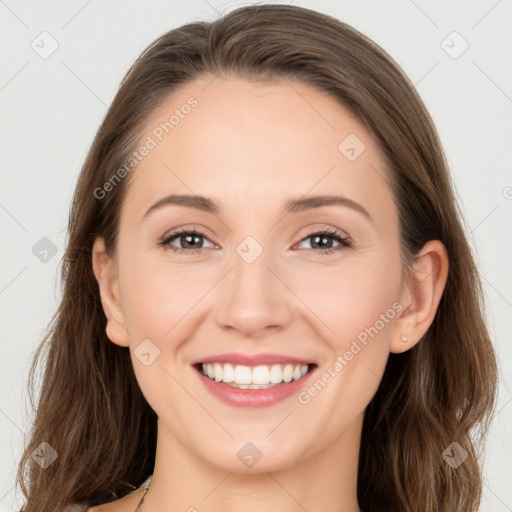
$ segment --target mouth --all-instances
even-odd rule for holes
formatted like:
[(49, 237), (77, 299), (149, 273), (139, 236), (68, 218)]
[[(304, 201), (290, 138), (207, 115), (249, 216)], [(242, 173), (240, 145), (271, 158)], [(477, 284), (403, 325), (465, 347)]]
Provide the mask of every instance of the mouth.
[(285, 386), (305, 378), (309, 374), (317, 368), (317, 364), (313, 363), (303, 364), (296, 363), (263, 365), (251, 366), (239, 364), (235, 365), (230, 363), (214, 362), (205, 363), (199, 362), (192, 366), (203, 376), (215, 382), (224, 384), (233, 388), (255, 390), (269, 389), (269, 388)]

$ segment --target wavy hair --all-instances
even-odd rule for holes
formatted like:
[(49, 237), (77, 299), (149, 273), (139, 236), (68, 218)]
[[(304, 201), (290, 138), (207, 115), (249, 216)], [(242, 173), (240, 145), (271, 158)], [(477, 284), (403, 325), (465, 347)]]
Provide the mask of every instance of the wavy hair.
[[(364, 512), (392, 511), (403, 512), (472, 512), (478, 509), (482, 488), (480, 458), (495, 402), (497, 383), (497, 362), (486, 325), (481, 281), (465, 234), (464, 220), (458, 206), (444, 153), (432, 120), (413, 85), (395, 61), (374, 42), (350, 26), (330, 16), (308, 9), (289, 5), (261, 4), (238, 8), (212, 22), (193, 22), (169, 31), (150, 44), (128, 70), (96, 134), (79, 175), (68, 222), (67, 247), (60, 266), (62, 299), (34, 356), (29, 377), (30, 399), (35, 412), (31, 433), (19, 465), (17, 479), (26, 500), (21, 512), (60, 511), (71, 503), (82, 502), (92, 505), (119, 499), (143, 483), (154, 470), (157, 417), (140, 391), (132, 366), (129, 351), (110, 342), (105, 333), (106, 320), (92, 268), (91, 253), (95, 237), (104, 237), (108, 254), (115, 252), (122, 203), (129, 180), (129, 175), (100, 200), (95, 195), (136, 148), (147, 119), (171, 93), (191, 81), (204, 76), (236, 76), (261, 81), (288, 78), (299, 80), (327, 93), (364, 124), (373, 136), (390, 173), (392, 191), (399, 217), (401, 254), (405, 269), (410, 267), (420, 249), (430, 240), (442, 240), (449, 255), (449, 276), (435, 317), (423, 339), (415, 347), (401, 354), (390, 354), (381, 384), (365, 411), (358, 468), (357, 498)], [(45, 441), (59, 453), (56, 462), (43, 470), (32, 458), (31, 453)], [(469, 455), (456, 470), (443, 460), (442, 452), (456, 441)]]

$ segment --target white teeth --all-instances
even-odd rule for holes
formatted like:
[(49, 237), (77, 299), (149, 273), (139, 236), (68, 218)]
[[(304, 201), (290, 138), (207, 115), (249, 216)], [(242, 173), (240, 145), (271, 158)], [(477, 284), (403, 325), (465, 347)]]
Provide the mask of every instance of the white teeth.
[(242, 388), (259, 389), (279, 384), (283, 382), (288, 383), (293, 380), (297, 380), (305, 375), (308, 371), (308, 365), (291, 365), (293, 364), (281, 365), (278, 364), (269, 366), (263, 365), (252, 367), (241, 365), (232, 366), (231, 364), (214, 363), (212, 364), (202, 364), (202, 373), (217, 382), (232, 383), (231, 385)]
[(283, 373), (282, 371), (283, 381), (286, 383), (290, 382), (292, 380), (294, 368), (293, 369), (292, 365), (286, 365), (284, 368)]
[(269, 378), (270, 372), (268, 367), (266, 366), (258, 366), (252, 369), (252, 380), (253, 384), (268, 384), (269, 382)]
[(222, 368), (219, 363), (214, 363), (214, 377), (217, 382), (221, 381), (223, 376), (223, 373)]
[(232, 365), (228, 363), (224, 365), (222, 374), (222, 378), (223, 382), (227, 383), (234, 382), (235, 377), (235, 373), (234, 369)]
[(273, 365), (270, 370), (270, 383), (277, 384), (283, 381), (283, 370), (282, 370), (280, 365)]
[(252, 379), (251, 371), (250, 367), (238, 365), (235, 368), (234, 382), (238, 384), (253, 384)]

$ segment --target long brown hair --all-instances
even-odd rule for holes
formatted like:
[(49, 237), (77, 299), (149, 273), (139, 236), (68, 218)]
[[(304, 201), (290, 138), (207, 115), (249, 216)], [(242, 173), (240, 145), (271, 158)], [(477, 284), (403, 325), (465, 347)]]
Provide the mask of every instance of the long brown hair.
[[(414, 86), (398, 66), (379, 46), (351, 27), (327, 15), (296, 6), (263, 4), (239, 8), (212, 22), (194, 22), (167, 32), (151, 44), (129, 69), (95, 137), (79, 177), (69, 218), (67, 248), (61, 264), (62, 300), (36, 353), (30, 375), (31, 399), (36, 411), (31, 437), (19, 465), (18, 481), (27, 500), (22, 512), (54, 511), (76, 502), (95, 504), (120, 498), (142, 484), (154, 469), (157, 419), (141, 392), (133, 372), (129, 351), (110, 342), (105, 333), (106, 321), (92, 269), (91, 250), (96, 236), (104, 237), (109, 255), (115, 252), (121, 206), (130, 175), (122, 180), (100, 200), (94, 195), (130, 157), (148, 117), (171, 92), (204, 74), (247, 77), (254, 80), (295, 78), (330, 94), (363, 123), (374, 136), (392, 177), (392, 190), (399, 215), (402, 257), (406, 269), (427, 241), (437, 239), (445, 244), (450, 262), (447, 282), (435, 319), (422, 340), (411, 351), (390, 355), (380, 387), (365, 411), (358, 471), (358, 500), (365, 512), (385, 511), (469, 512), (478, 510), (482, 485), (479, 458), (495, 402), (497, 371), (495, 356), (485, 323), (483, 297), (479, 276), (467, 241), (444, 154), (435, 127)], [(55, 462), (44, 470), (31, 455), (45, 441), (59, 454)], [(441, 455), (455, 441), (469, 454), (458, 468), (451, 467)], [(35, 399), (37, 368), (44, 368), (40, 395)]]

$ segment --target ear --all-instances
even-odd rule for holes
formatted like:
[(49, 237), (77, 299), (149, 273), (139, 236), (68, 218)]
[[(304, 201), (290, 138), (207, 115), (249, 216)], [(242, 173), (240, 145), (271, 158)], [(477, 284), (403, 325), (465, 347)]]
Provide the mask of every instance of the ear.
[[(413, 266), (413, 275), (405, 279), (399, 299), (404, 308), (394, 325), (392, 338), (390, 344), (390, 353), (401, 353), (411, 348), (420, 341), (422, 337), (427, 331), (433, 321), (446, 284), (449, 264), (449, 258), (444, 244), (438, 240), (433, 240), (426, 243), (418, 255), (418, 259)], [(406, 337), (405, 342), (402, 338), (402, 334)]]
[(103, 238), (97, 237), (94, 243), (92, 251), (92, 261), (93, 271), (99, 286), (101, 302), (107, 319), (106, 333), (109, 339), (114, 343), (121, 346), (128, 346), (128, 333), (125, 324), (125, 320), (120, 300), (119, 287), (116, 262), (107, 255)]

